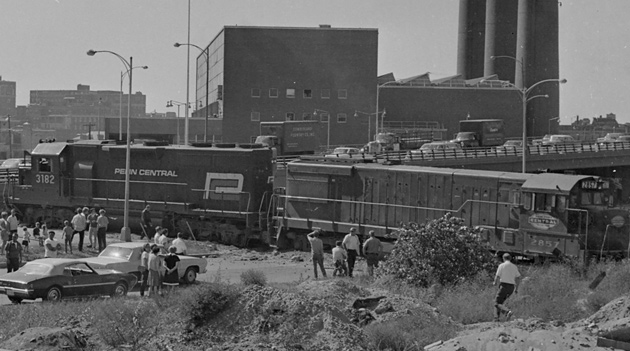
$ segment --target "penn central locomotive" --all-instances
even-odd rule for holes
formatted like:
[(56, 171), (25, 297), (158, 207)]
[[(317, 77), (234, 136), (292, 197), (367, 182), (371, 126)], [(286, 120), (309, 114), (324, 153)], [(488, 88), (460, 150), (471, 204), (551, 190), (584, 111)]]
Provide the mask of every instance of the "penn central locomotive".
[(403, 225), (411, 223), (421, 224), (449, 213), (464, 218), (466, 225), (479, 227), (482, 239), (488, 242), (494, 251), (505, 252), (532, 257), (558, 256), (563, 255), (577, 257), (584, 254), (629, 255), (629, 212), (617, 207), (617, 192), (610, 180), (597, 177), (546, 173), (540, 174), (527, 174), (500, 172), (352, 162), (340, 163), (321, 160), (302, 160), (288, 164), (286, 195), (279, 195), (282, 209), (274, 220), (280, 227), (277, 244), (282, 247), (293, 247), (304, 250), (309, 246), (304, 234), (316, 227), (340, 235), (324, 238), (329, 246), (352, 227), (358, 227), (361, 234), (373, 229), (378, 236), (386, 239)]
[[(241, 246), (257, 241), (266, 244), (276, 243), (280, 248), (310, 249), (306, 234), (315, 228), (321, 228), (327, 232), (323, 239), (330, 247), (353, 227), (365, 234), (371, 229), (388, 244), (392, 244), (401, 225), (412, 223), (421, 224), (449, 213), (464, 218), (466, 225), (479, 227), (482, 239), (487, 241), (494, 251), (533, 257), (592, 254), (628, 256), (629, 247), (629, 212), (618, 207), (618, 193), (610, 180), (597, 177), (546, 173), (528, 174), (355, 162), (351, 160), (341, 163), (326, 159), (303, 159), (288, 163), (286, 174), (274, 176), (275, 168), (272, 150), (255, 144), (237, 145), (232, 144), (173, 146), (157, 144), (132, 144), (130, 162), (130, 224), (135, 234), (140, 232), (139, 216), (146, 204), (151, 204), (154, 223), (177, 231), (191, 232), (200, 238)], [(121, 225), (124, 202), (125, 146), (106, 141), (92, 142), (38, 144), (31, 154), (31, 167), (21, 167), (14, 181), (2, 184), (4, 205), (20, 210), (23, 222), (45, 221), (49, 226), (58, 226), (66, 219), (70, 219), (77, 206), (105, 208), (110, 216), (119, 218), (114, 224)], [(273, 184), (274, 180), (286, 179), (286, 184)]]
[[(249, 144), (237, 147), (233, 144), (202, 145), (202, 147), (165, 145), (157, 142), (132, 145), (130, 150), (129, 223), (135, 233), (140, 232), (139, 217), (143, 208), (150, 203), (154, 225), (170, 228), (171, 235), (175, 231), (194, 232), (204, 238), (242, 246), (253, 240), (269, 243), (267, 211), (273, 187), (272, 151), (259, 145)], [(22, 214), (22, 221), (31, 225), (36, 221), (42, 221), (53, 227), (59, 227), (65, 219), (71, 219), (76, 206), (84, 206), (107, 209), (108, 216), (117, 218), (111, 227), (121, 227), (125, 195), (126, 145), (117, 145), (112, 141), (86, 142), (73, 143), (59, 142), (38, 144), (31, 153), (31, 168), (20, 168), (17, 183), (10, 183), (4, 193), (9, 204), (19, 209)]]

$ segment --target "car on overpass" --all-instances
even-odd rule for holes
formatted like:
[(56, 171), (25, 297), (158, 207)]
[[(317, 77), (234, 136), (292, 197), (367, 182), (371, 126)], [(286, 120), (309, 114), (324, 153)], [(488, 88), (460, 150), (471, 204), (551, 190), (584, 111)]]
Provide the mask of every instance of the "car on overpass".
[(338, 147), (334, 149), (332, 153), (328, 154), (325, 155), (325, 158), (350, 158), (360, 156), (361, 152), (360, 148), (348, 147)]
[(503, 145), (495, 147), (495, 149), (494, 149), (497, 153), (506, 154), (513, 154), (522, 150), (522, 146), (523, 146), (522, 140), (507, 140)]
[(598, 150), (602, 150), (611, 149), (613, 150), (618, 149), (630, 149), (630, 135), (624, 135), (626, 134), (617, 136), (615, 139), (609, 139), (602, 141), (598, 141)]

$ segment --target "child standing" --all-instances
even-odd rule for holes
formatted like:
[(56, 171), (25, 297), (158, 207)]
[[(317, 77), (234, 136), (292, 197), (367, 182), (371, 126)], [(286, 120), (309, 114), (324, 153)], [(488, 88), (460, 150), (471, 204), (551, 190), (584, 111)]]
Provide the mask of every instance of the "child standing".
[(335, 269), (333, 272), (333, 276), (339, 275), (340, 276), (345, 276), (347, 273), (346, 261), (347, 259), (347, 254), (342, 245), (342, 241), (336, 241), (336, 247), (332, 249), (332, 253)]
[(31, 236), (27, 228), (28, 227), (23, 227), (23, 238), (22, 245), (26, 253), (27, 252), (28, 254), (28, 249), (30, 241), (30, 238)]
[(43, 246), (44, 238), (44, 237), (46, 234), (44, 231), (42, 236), (41, 234), (40, 236), (41, 231), (41, 227), (40, 222), (36, 222), (35, 224), (35, 228), (33, 230), (33, 238), (37, 240), (39, 242), (39, 246)]
[(65, 249), (66, 255), (68, 252), (68, 247), (70, 248), (70, 252), (72, 255), (72, 239), (74, 230), (70, 224), (71, 223), (67, 220), (64, 221), (64, 226), (62, 236), (63, 241), (64, 240), (65, 245)]

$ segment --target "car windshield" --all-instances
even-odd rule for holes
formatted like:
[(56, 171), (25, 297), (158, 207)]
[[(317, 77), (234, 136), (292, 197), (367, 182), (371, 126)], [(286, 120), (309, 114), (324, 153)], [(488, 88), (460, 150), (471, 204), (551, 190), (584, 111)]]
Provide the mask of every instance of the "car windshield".
[(117, 258), (129, 260), (133, 252), (134, 251), (130, 248), (126, 248), (113, 246), (107, 246), (99, 255), (98, 257), (102, 257)]
[(51, 271), (52, 267), (52, 266), (35, 262), (28, 262), (21, 268), (19, 270), (20, 273), (29, 274), (42, 275), (46, 274)]

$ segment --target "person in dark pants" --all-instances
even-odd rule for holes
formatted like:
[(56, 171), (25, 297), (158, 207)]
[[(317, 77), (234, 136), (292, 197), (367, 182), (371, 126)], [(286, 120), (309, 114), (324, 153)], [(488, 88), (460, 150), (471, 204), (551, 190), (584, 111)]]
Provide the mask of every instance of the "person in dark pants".
[(145, 208), (141, 213), (141, 224), (143, 228), (143, 234), (141, 235), (141, 239), (144, 238), (145, 233), (149, 240), (151, 240), (152, 239), (154, 234), (153, 229), (151, 216), (150, 211), (150, 205), (146, 204)]
[(97, 219), (97, 227), (98, 225), (97, 233), (98, 251), (101, 252), (107, 246), (106, 241), (106, 234), (109, 224), (109, 220), (104, 209), (99, 210), (99, 215)]
[(380, 254), (382, 250), (382, 245), (379, 239), (375, 238), (375, 233), (372, 229), (369, 232), (369, 238), (364, 242), (363, 247), (363, 251), (367, 261), (367, 267), (369, 276), (373, 276), (375, 266), (378, 267), (378, 262)]
[(347, 235), (343, 238), (342, 244), (347, 253), (348, 257), (347, 261), (348, 263), (348, 276), (353, 278), (353, 273), (357, 256), (360, 254), (360, 247), (361, 247), (359, 238), (357, 234), (357, 229), (353, 227)]
[(7, 273), (10, 273), (19, 269), (22, 259), (22, 247), (18, 240), (18, 234), (16, 233), (12, 235), (12, 240), (5, 245), (4, 250), (6, 254), (7, 260)]
[(504, 262), (498, 267), (493, 285), (500, 284), (495, 299), (495, 321), (499, 321), (502, 313), (506, 313), (506, 319), (509, 320), (513, 312), (503, 305), (506, 300), (514, 293), (514, 294), (518, 293), (518, 288), (521, 275), (516, 266), (511, 261), (511, 255), (508, 253), (504, 253), (503, 258)]
[(149, 255), (151, 251), (151, 245), (147, 242), (143, 247), (143, 251), (141, 255), (140, 267), (139, 267), (141, 275), (140, 280), (141, 278), (140, 287), (140, 295), (143, 296), (146, 288), (147, 287), (149, 270), (148, 269), (148, 261)]

